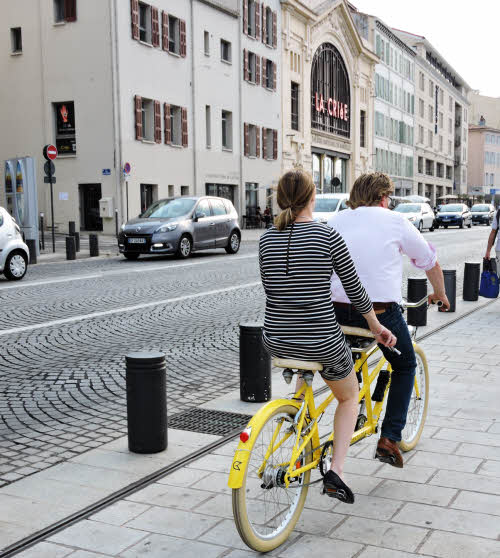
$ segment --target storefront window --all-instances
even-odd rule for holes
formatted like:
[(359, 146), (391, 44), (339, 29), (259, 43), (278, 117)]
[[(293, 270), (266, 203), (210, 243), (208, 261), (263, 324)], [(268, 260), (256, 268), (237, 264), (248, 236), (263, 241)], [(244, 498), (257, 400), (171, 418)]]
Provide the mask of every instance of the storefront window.
[(256, 211), (258, 204), (258, 183), (246, 183), (245, 186), (246, 215), (252, 217), (256, 215)]
[(212, 196), (220, 197), (225, 198), (229, 200), (234, 204), (234, 193), (236, 186), (224, 184), (206, 183), (206, 194)]
[(312, 159), (313, 157), (313, 181), (315, 185), (318, 192), (322, 191), (321, 190), (321, 160), (319, 155), (317, 154), (313, 154)]
[(332, 158), (328, 156), (324, 156), (323, 161), (323, 193), (332, 193), (332, 186), (331, 182), (333, 177), (332, 175), (333, 167), (333, 163)]

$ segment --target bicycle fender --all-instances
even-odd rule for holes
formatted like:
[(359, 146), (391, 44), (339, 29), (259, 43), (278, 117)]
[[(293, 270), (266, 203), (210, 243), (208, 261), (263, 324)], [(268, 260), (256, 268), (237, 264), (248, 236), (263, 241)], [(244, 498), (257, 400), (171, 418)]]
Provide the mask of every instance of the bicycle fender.
[(300, 409), (302, 402), (288, 399), (278, 399), (268, 403), (257, 412), (248, 423), (246, 429), (251, 428), (249, 439), (245, 442), (240, 441), (232, 461), (228, 482), (228, 486), (233, 489), (241, 488), (246, 471), (251, 451), (255, 443), (256, 435), (260, 430), (261, 427), (270, 414), (283, 405), (294, 406)]

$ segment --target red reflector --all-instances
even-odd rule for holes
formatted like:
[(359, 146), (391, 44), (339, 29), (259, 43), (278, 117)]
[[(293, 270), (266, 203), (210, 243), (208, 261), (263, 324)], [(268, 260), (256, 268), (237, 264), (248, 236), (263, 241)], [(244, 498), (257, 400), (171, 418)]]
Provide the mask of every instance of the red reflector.
[(246, 431), (242, 431), (240, 435), (240, 441), (244, 443), (248, 441), (249, 437), (250, 437), (248, 432)]

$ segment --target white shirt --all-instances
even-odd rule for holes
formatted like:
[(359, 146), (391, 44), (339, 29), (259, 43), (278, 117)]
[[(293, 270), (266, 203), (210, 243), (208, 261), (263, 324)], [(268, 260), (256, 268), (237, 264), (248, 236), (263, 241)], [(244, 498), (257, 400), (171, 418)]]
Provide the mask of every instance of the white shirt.
[[(408, 255), (415, 267), (428, 271), (436, 264), (437, 259), (434, 247), (427, 242), (416, 228), (403, 215), (381, 207), (363, 207), (352, 210), (345, 210), (338, 213), (328, 221), (328, 225), (340, 233), (346, 243), (360, 279), (368, 294), (373, 302), (402, 302), (403, 253)], [(350, 303), (338, 277), (334, 273), (331, 283), (332, 297), (334, 301)]]

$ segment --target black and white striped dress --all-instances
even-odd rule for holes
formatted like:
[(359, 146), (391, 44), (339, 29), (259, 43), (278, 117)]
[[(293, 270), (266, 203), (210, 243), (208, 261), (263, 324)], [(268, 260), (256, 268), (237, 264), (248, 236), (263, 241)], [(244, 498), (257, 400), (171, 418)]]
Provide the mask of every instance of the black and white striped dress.
[(372, 308), (372, 304), (357, 275), (345, 242), (336, 231), (325, 225), (314, 222), (295, 222), (282, 231), (273, 226), (261, 236), (259, 247), (259, 259), (262, 281), (266, 295), (266, 307), (264, 327), (264, 342), (267, 349), (273, 356), (278, 357), (320, 362), (324, 365), (323, 377), (330, 380), (337, 380), (346, 377), (352, 369), (353, 364), (351, 353), (347, 346), (342, 332), (336, 320), (330, 290), (332, 273), (337, 273), (347, 295), (360, 313), (368, 313)]

